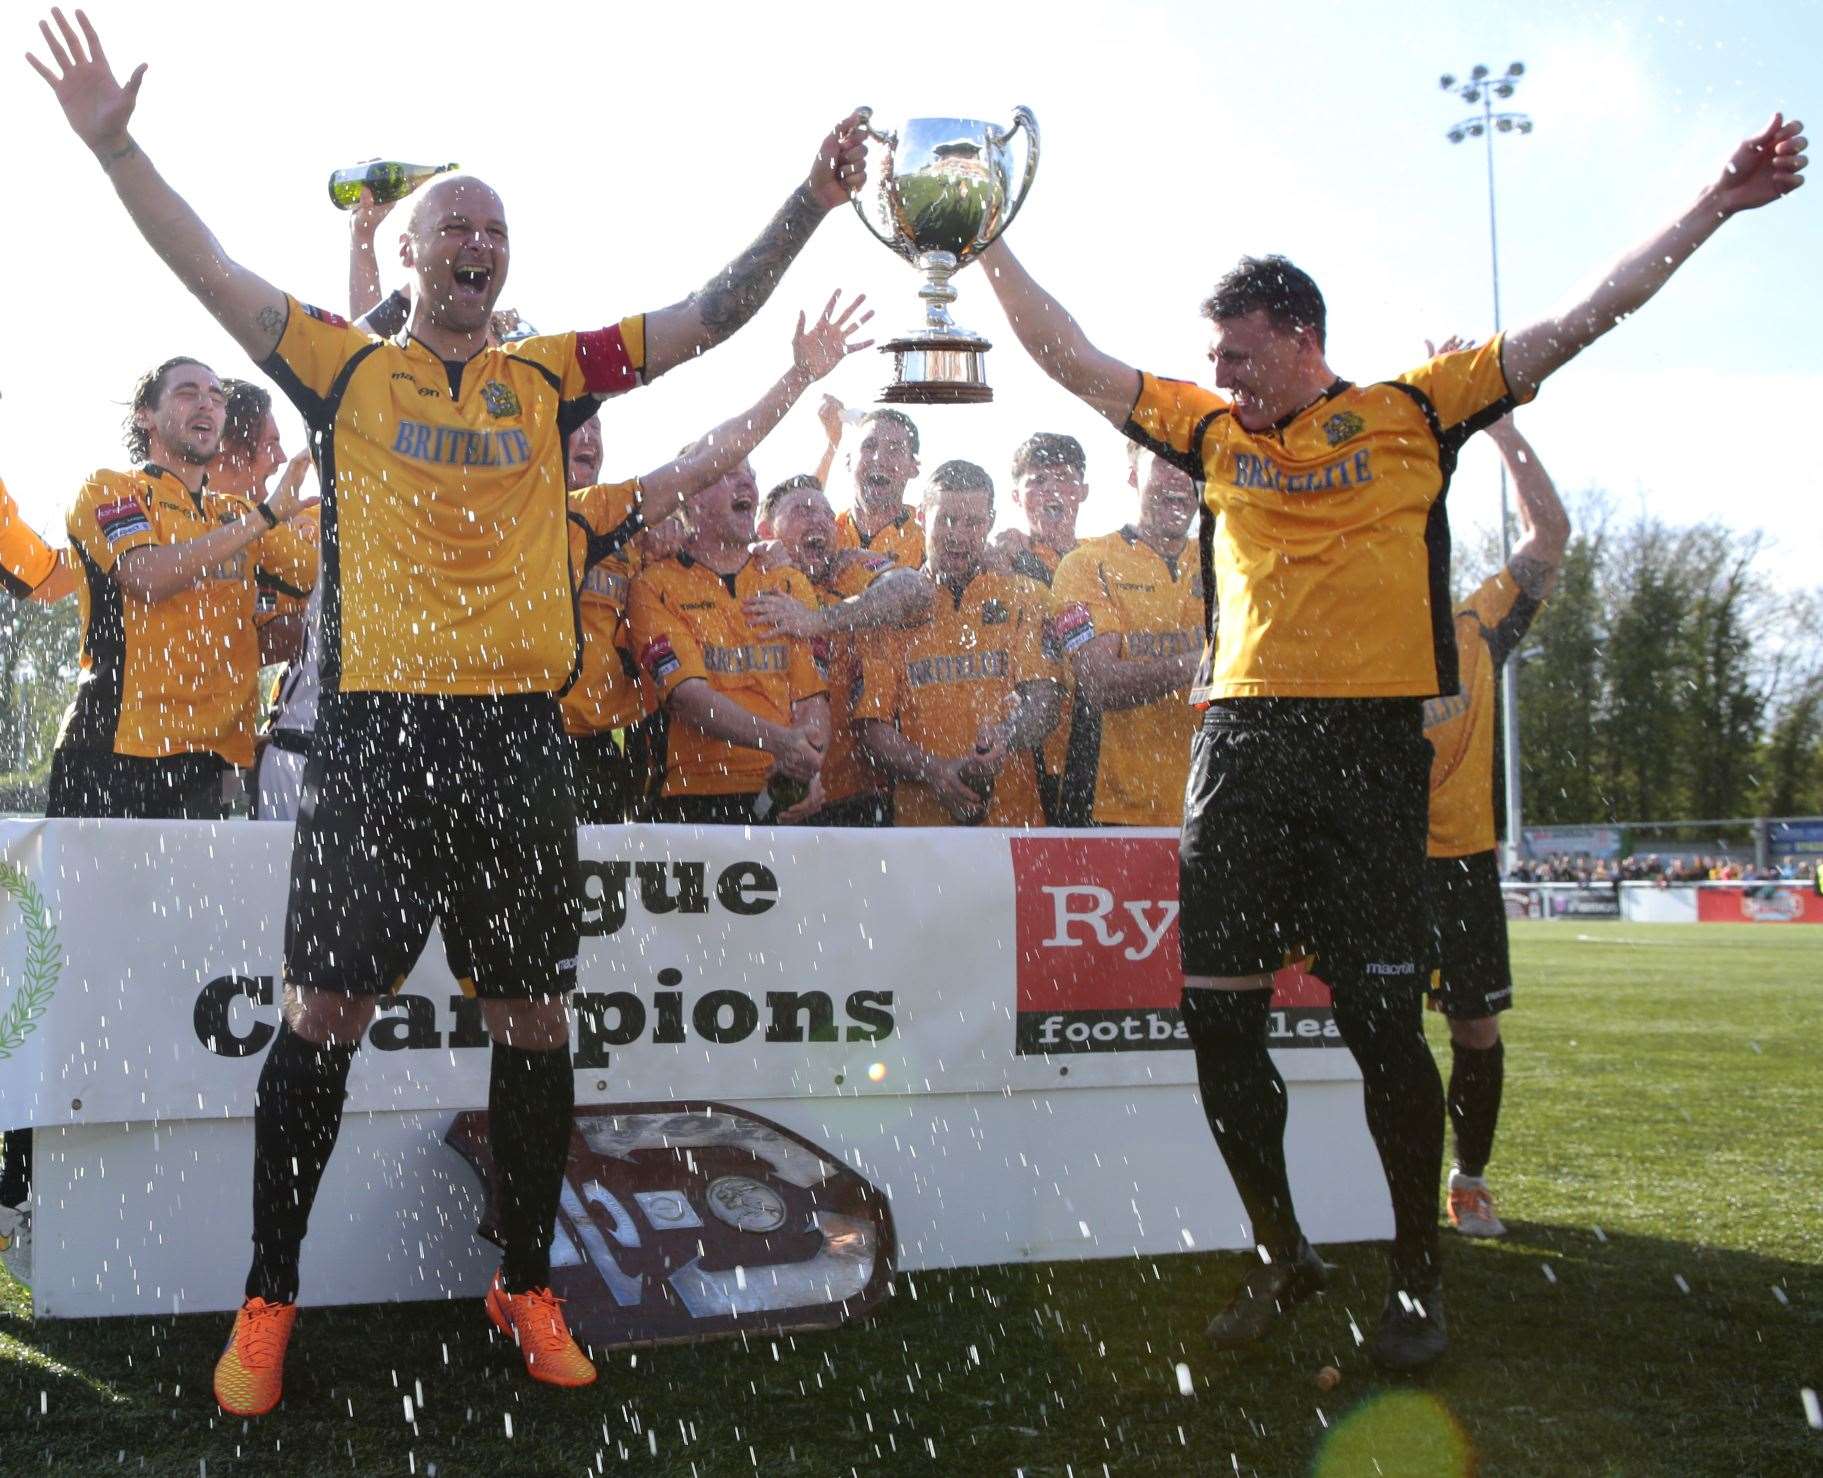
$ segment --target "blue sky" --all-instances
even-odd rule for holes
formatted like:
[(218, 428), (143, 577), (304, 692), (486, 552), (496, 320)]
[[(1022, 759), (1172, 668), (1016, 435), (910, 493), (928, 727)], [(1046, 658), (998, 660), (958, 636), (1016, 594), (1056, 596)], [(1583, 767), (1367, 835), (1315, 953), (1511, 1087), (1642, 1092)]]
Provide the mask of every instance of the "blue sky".
[[(150, 60), (136, 135), (238, 257), (307, 300), (344, 307), (346, 231), (323, 191), (330, 168), (366, 156), (459, 160), (501, 188), (514, 230), (515, 264), (504, 298), (542, 329), (589, 326), (682, 297), (748, 241), (800, 176), (821, 130), (851, 106), (1005, 119), (1022, 102), (1040, 117), (1044, 151), (1032, 199), (1008, 240), (1106, 348), (1150, 370), (1203, 376), (1198, 300), (1241, 252), (1283, 251), (1314, 274), (1330, 301), (1331, 363), (1355, 380), (1390, 376), (1422, 357), (1422, 338), (1490, 329), (1483, 156), (1443, 138), (1463, 106), (1438, 91), (1437, 74), (1522, 58), (1530, 69), (1517, 99), (1537, 131), (1498, 143), (1504, 300), (1509, 325), (1540, 314), (1676, 212), (1775, 107), (1823, 122), (1819, 5), (1377, 3), (919, 8), (701, 5), (627, 8), (449, 3), (426, 29), (422, 7), (320, 0), (307, 9), (98, 1), (91, 13), (119, 69)], [(1783, 585), (1816, 584), (1823, 525), (1818, 462), (1801, 439), (1823, 387), (1817, 259), (1823, 190), (1814, 185), (1779, 206), (1729, 224), (1650, 307), (1550, 383), (1523, 423), (1563, 488), (1605, 487), (1622, 515), (1647, 505), (1680, 522), (1712, 516), (1776, 535), (1772, 567)], [(136, 374), (174, 352), (199, 354), (227, 374), (250, 367), (140, 243), (38, 78), (15, 60), (0, 105), (10, 160), (15, 330), (0, 363), (0, 472), (34, 523), (54, 533), (84, 474), (122, 461), (117, 422)], [(607, 475), (633, 475), (755, 397), (786, 364), (793, 315), (839, 286), (867, 291), (888, 330), (916, 321), (916, 275), (844, 214), (827, 221), (768, 307), (731, 345), (606, 410)], [(1093, 491), (1084, 530), (1110, 528), (1128, 515), (1122, 446), (1112, 431), (1046, 382), (1018, 349), (974, 268), (959, 277), (958, 319), (992, 338), (996, 405), (925, 412), (926, 464), (965, 455), (1002, 474), (1015, 444), (1033, 429), (1071, 430), (1089, 445)], [(813, 465), (821, 442), (810, 397), (755, 458), (763, 484)], [(1450, 498), (1460, 543), (1492, 525), (1495, 460), (1472, 445)], [(838, 371), (830, 388), (860, 404), (884, 381), (872, 351)], [(32, 7), (11, 2), (1, 18), (12, 57), (36, 44)]]

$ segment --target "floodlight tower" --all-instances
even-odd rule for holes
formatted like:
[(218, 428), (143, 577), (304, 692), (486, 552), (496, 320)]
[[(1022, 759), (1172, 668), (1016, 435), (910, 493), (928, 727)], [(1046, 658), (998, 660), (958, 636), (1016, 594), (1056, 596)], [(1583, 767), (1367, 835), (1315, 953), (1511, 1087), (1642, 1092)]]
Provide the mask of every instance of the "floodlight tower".
[[(1453, 145), (1474, 137), (1485, 139), (1494, 330), (1498, 334), (1502, 326), (1493, 145), (1496, 134), (1530, 134), (1534, 125), (1528, 115), (1514, 111), (1494, 111), (1493, 102), (1511, 100), (1525, 72), (1524, 63), (1515, 59), (1498, 78), (1483, 64), (1475, 64), (1464, 81), (1447, 72), (1440, 77), (1440, 87), (1481, 111), (1449, 127), (1446, 136)], [(1523, 845), (1517, 682), (1518, 661), (1514, 655), (1503, 666), (1501, 681), (1507, 856), (1509, 869), (1522, 853)], [(1503, 460), (1499, 471), (1501, 548), (1503, 561), (1511, 556), (1507, 475)]]

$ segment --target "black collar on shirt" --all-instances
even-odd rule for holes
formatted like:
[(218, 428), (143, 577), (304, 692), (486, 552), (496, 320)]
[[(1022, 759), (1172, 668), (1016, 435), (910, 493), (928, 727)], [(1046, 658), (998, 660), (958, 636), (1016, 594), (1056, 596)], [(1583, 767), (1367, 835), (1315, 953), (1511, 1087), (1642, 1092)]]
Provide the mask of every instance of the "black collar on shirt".
[(462, 378), (467, 365), (487, 351), (485, 346), (467, 360), (455, 360), (445, 359), (420, 338), (406, 329), (401, 332), (401, 343), (415, 343), (437, 358), (445, 370), (452, 398), (459, 400)]
[(1157, 550), (1143, 540), (1135, 525), (1125, 525), (1119, 531), (1120, 536), (1134, 547), (1145, 547), (1165, 563), (1173, 581), (1178, 580), (1178, 559), (1166, 556), (1159, 555)]
[(1338, 378), (1311, 400), (1276, 421), (1268, 430), (1274, 432), (1282, 431), (1297, 419), (1317, 406), (1352, 388), (1352, 382)]
[(161, 465), (148, 462), (142, 466), (142, 473), (154, 482), (166, 477), (178, 482), (190, 499), (199, 517), (203, 515), (202, 492), (207, 486), (207, 474), (205, 473), (197, 491), (192, 493), (177, 475)]
[[(722, 574), (703, 564), (705, 570), (718, 578), (731, 597), (737, 596), (736, 583), (740, 574), (746, 569), (752, 558), (751, 551), (738, 569), (730, 574)], [(684, 568), (692, 568), (702, 563), (694, 558), (687, 550), (680, 550), (676, 558)]]
[(902, 505), (900, 513), (887, 525), (883, 525), (872, 534), (862, 534), (858, 517), (851, 516), (857, 539), (863, 548), (871, 549), (871, 540), (889, 527), (896, 529), (902, 528), (910, 518), (913, 511), (909, 505)]
[(969, 578), (958, 592), (945, 577), (936, 577), (938, 584), (947, 592), (951, 594), (955, 610), (959, 611), (969, 589), (985, 572), (978, 563), (971, 572)]

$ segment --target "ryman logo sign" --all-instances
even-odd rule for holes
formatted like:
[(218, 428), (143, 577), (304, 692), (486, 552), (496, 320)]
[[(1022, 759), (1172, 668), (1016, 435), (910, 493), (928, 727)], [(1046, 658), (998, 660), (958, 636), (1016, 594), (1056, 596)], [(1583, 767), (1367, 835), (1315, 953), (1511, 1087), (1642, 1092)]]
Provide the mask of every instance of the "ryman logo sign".
[[(1188, 1049), (1189, 1041), (1178, 1012), (1183, 984), (1178, 924), (1177, 847), (1170, 838), (1153, 836), (1014, 836), (1011, 841), (1015, 881), (1018, 960), (1015, 1049), (1020, 1055)], [(1329, 1010), (1328, 987), (1303, 970), (1279, 971), (1269, 1021), (1269, 1044), (1275, 1048), (1343, 1046)]]

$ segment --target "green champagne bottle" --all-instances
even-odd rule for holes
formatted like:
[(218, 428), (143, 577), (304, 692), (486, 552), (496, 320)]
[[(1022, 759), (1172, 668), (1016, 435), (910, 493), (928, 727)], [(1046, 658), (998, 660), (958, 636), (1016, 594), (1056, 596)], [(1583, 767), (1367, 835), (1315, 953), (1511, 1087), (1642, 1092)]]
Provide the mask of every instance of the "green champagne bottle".
[(767, 786), (756, 808), (756, 819), (765, 820), (771, 819), (799, 804), (808, 797), (810, 787), (807, 782), (795, 779), (775, 770), (768, 779)]
[(365, 186), (376, 204), (390, 204), (404, 198), (424, 183), (438, 175), (456, 170), (459, 166), (455, 163), (432, 166), (393, 161), (377, 160), (337, 170), (330, 176), (328, 188), (332, 202), (341, 210), (353, 209), (361, 203), (361, 189)]
[[(983, 803), (982, 815), (974, 824), (978, 824), (985, 819), (994, 797), (996, 778), (994, 772), (977, 758), (972, 758), (961, 767), (960, 777), (965, 784), (979, 795)], [(988, 747), (977, 743), (976, 756), (988, 753)]]

